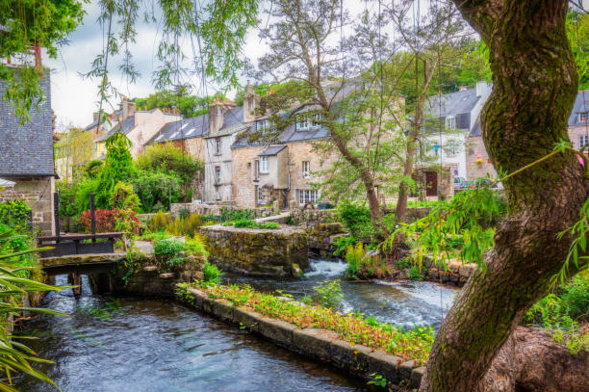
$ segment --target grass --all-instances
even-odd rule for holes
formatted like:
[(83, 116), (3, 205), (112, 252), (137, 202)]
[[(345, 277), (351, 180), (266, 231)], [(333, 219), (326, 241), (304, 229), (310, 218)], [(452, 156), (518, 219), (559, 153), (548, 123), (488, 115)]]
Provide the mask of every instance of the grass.
[(354, 344), (359, 344), (399, 356), (407, 360), (415, 360), (422, 364), (426, 362), (434, 340), (434, 332), (432, 328), (422, 327), (409, 330), (398, 328), (390, 324), (380, 324), (372, 318), (365, 318), (360, 314), (342, 314), (332, 309), (319, 306), (307, 306), (301, 303), (270, 295), (257, 292), (247, 285), (209, 285), (196, 282), (191, 285), (187, 284), (180, 285), (185, 289), (189, 287), (197, 288), (205, 293), (212, 299), (224, 299), (230, 301), (234, 306), (255, 311), (263, 315), (291, 323), (301, 328), (321, 328), (339, 333), (339, 338)]

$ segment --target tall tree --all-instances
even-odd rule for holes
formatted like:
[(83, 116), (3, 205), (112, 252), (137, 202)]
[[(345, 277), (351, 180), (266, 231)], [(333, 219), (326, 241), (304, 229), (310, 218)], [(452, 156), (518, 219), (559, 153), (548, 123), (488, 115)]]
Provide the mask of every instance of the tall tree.
[[(437, 335), (427, 366), (427, 370), (420, 391), (474, 392), (496, 356), (527, 310), (549, 290), (553, 277), (563, 268), (571, 241), (571, 236), (557, 236), (579, 219), (579, 213), (589, 193), (589, 184), (585, 172), (574, 153), (566, 152), (554, 156), (505, 181), (510, 214), (496, 232), (494, 249), (488, 252), (485, 259), (487, 268), (477, 270), (460, 293)], [(493, 91), (483, 110), (482, 125), (483, 140), (493, 163), (500, 172), (510, 173), (551, 153), (559, 140), (567, 140), (567, 121), (577, 92), (578, 80), (575, 63), (565, 28), (568, 0), (453, 0), (461, 13), (489, 46), (494, 86)]]

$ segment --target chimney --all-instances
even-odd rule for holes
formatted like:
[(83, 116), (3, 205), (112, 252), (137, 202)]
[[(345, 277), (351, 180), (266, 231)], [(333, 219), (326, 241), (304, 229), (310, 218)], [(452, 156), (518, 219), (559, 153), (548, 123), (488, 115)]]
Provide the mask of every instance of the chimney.
[(128, 99), (125, 97), (123, 97), (121, 105), (122, 114), (121, 121), (126, 119), (128, 116)]
[(100, 112), (93, 112), (93, 122), (95, 122), (99, 121), (100, 117)]
[(224, 115), (230, 110), (236, 106), (234, 102), (226, 101), (219, 101), (215, 99), (213, 103), (209, 104), (209, 114), (208, 112), (209, 120), (209, 134), (212, 135), (219, 131), (223, 127), (224, 121)]
[(491, 87), (487, 82), (483, 81), (479, 81), (478, 83), (477, 81), (475, 88), (475, 92), (477, 97), (485, 97), (489, 95), (491, 91)]
[(256, 117), (256, 111), (258, 104), (258, 99), (249, 80), (248, 80), (245, 87), (243, 107), (244, 107), (243, 114), (244, 118), (244, 122), (248, 123), (254, 121)]

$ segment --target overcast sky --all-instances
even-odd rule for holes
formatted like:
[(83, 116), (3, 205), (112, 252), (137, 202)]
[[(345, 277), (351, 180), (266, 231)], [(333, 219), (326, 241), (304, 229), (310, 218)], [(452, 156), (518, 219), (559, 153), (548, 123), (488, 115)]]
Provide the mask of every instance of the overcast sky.
[[(93, 59), (102, 51), (103, 43), (102, 29), (97, 20), (99, 10), (96, 4), (85, 4), (87, 12), (82, 25), (69, 37), (69, 45), (62, 47), (58, 59), (50, 59), (44, 55), (44, 65), (51, 68), (52, 90), (52, 106), (57, 116), (57, 123), (59, 128), (66, 126), (85, 126), (92, 122), (92, 113), (98, 109), (97, 96), (98, 79), (83, 79), (79, 74), (89, 72)], [(154, 58), (159, 38), (158, 25), (141, 23), (137, 27), (137, 42), (131, 48), (134, 62), (142, 76), (133, 84), (129, 83), (118, 72), (116, 59), (110, 68), (110, 80), (120, 92), (130, 98), (145, 97), (155, 91), (151, 82), (151, 75), (157, 64)], [(244, 55), (254, 62), (268, 49), (260, 41), (257, 30), (252, 30), (248, 35)], [(344, 0), (344, 5), (353, 17), (367, 8), (374, 9), (375, 2), (368, 4), (361, 0)], [(190, 84), (202, 92), (198, 76), (193, 75), (184, 78), (181, 82)], [(192, 57), (192, 48), (190, 39), (186, 38), (181, 43), (187, 56)], [(208, 83), (208, 93), (213, 94), (217, 86)], [(245, 76), (240, 81), (245, 84)]]

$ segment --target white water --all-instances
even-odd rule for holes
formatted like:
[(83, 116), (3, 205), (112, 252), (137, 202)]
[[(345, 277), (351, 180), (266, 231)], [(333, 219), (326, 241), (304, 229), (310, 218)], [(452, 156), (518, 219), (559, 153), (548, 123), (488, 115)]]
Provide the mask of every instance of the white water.
[(311, 260), (311, 271), (304, 274), (304, 277), (309, 278), (320, 276), (326, 277), (328, 278), (343, 277), (344, 273), (346, 269), (347, 263), (343, 261), (331, 261), (320, 259), (316, 260)]

